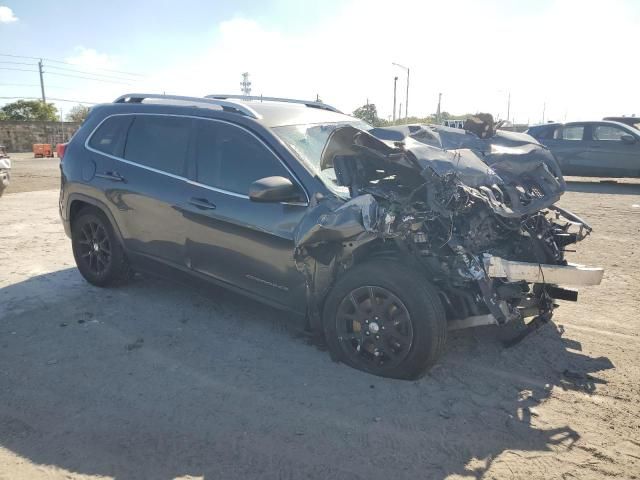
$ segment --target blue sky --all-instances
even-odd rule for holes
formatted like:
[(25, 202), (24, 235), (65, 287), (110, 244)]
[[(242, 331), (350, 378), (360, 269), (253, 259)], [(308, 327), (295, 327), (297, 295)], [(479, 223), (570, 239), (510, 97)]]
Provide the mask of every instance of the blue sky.
[[(255, 94), (312, 98), (318, 93), (322, 99), (348, 112), (369, 100), (377, 105), (383, 118), (392, 115), (393, 77), (398, 75), (398, 101), (404, 102), (405, 72), (392, 65), (392, 61), (411, 67), (410, 114), (424, 115), (435, 111), (438, 93), (443, 92), (443, 109), (456, 113), (488, 111), (504, 119), (508, 97), (511, 93), (511, 117), (520, 122), (538, 122), (545, 108), (545, 119), (563, 120), (640, 113), (640, 95), (620, 87), (640, 73), (635, 54), (640, 23), (640, 1), (631, 0), (470, 1), (451, 2), (422, 0), (366, 1), (358, 0), (303, 2), (283, 0), (265, 1), (134, 1), (112, 0), (104, 2), (70, 1), (0, 0), (0, 54), (46, 57), (72, 64), (45, 62), (45, 82), (48, 97), (97, 102), (109, 101), (127, 91), (149, 91), (181, 94), (238, 93), (241, 72), (250, 71)], [(0, 97), (39, 96), (37, 73), (0, 69)], [(60, 76), (75, 73), (61, 68), (81, 69), (88, 76), (121, 83), (110, 83)], [(33, 69), (30, 65), (0, 63), (0, 67)], [(0, 56), (0, 61), (34, 62), (30, 60)], [(122, 75), (109, 70), (138, 73), (143, 76)], [(63, 111), (73, 104), (56, 102)]]

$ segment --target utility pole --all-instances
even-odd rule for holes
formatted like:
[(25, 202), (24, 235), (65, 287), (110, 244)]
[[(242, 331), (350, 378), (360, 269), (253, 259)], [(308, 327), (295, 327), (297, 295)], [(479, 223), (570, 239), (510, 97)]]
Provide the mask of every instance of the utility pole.
[(509, 121), (510, 117), (510, 91), (508, 94), (507, 115), (507, 122)]
[(40, 59), (38, 63), (40, 81), (42, 100), (43, 104), (46, 104), (46, 100), (45, 93), (43, 75), (43, 68), (42, 59)]
[(409, 87), (409, 68), (407, 68), (407, 76), (406, 89), (405, 108), (405, 123), (408, 123), (408, 107)]
[(398, 78), (396, 75), (394, 78), (393, 101), (393, 122), (395, 125), (396, 117), (396, 94), (397, 82)]
[(242, 74), (243, 80), (240, 84), (241, 86), (241, 90), (244, 96), (250, 96), (251, 92), (251, 83), (249, 80), (249, 72), (245, 72)]
[(545, 122), (545, 114), (546, 106), (546, 102), (543, 103), (542, 120), (542, 124), (546, 123)]
[(402, 102), (400, 102), (399, 107), (398, 119), (400, 119), (402, 116)]
[(409, 68), (397, 63), (393, 62), (392, 63), (393, 65), (403, 69), (406, 70), (407, 74), (406, 87), (405, 108), (405, 123), (408, 123), (408, 106), (409, 88), (410, 70)]
[(442, 93), (439, 93), (439, 97), (438, 102), (436, 116), (436, 121), (439, 125), (440, 124), (441, 110), (441, 101)]

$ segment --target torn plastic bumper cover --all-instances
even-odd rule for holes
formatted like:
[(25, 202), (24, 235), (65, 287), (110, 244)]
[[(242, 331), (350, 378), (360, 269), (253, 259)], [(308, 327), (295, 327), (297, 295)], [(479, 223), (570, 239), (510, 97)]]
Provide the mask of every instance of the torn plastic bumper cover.
[(416, 126), (376, 129), (366, 132), (347, 125), (332, 131), (322, 154), (321, 169), (333, 168), (338, 184), (349, 188), (351, 199), (346, 201), (335, 197), (315, 197), (295, 233), (297, 267), (305, 274), (312, 327), (318, 327), (322, 300), (337, 277), (354, 264), (374, 255), (392, 255), (412, 268), (438, 287), (451, 329), (490, 323), (502, 324), (535, 316), (536, 324), (551, 318), (556, 299), (576, 300), (577, 294), (556, 285), (598, 285), (602, 279), (603, 269), (569, 265), (564, 257), (566, 246), (582, 241), (591, 231), (591, 227), (574, 214), (554, 205), (564, 191), (565, 183), (555, 160), (548, 150), (527, 135), (499, 131), (490, 138), (482, 139), (468, 132), (444, 127)]

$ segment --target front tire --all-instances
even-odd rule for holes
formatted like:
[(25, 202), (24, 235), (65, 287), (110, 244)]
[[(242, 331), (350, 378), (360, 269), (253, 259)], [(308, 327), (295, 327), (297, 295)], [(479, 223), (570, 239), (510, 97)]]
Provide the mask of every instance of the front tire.
[(77, 267), (84, 278), (91, 284), (102, 287), (111, 286), (126, 281), (132, 274), (122, 247), (114, 232), (113, 227), (105, 215), (97, 209), (90, 208), (82, 210), (72, 224), (72, 248)]
[(441, 355), (446, 339), (447, 326), (444, 310), (436, 290), (429, 282), (416, 272), (396, 261), (380, 259), (367, 262), (355, 267), (338, 280), (327, 297), (323, 311), (323, 321), (326, 341), (334, 358), (353, 367), (379, 376), (403, 379), (416, 379), (425, 374)]

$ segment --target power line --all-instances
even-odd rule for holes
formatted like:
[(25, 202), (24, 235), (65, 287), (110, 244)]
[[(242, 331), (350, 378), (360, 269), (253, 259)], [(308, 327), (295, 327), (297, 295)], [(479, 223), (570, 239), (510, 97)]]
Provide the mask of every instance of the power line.
[[(128, 75), (143, 77), (147, 76), (146, 75), (138, 73), (128, 72), (110, 69), (104, 68), (96, 67), (97, 70), (101, 70), (110, 72), (114, 73), (118, 73)], [(51, 59), (47, 58), (42, 59), (51, 62), (64, 64), (69, 65), (77, 66), (78, 65), (70, 62), (69, 62)]]
[[(40, 85), (41, 84), (36, 84), (14, 83), (0, 83), (0, 86), (24, 87), (39, 87)], [(67, 87), (51, 85), (47, 85), (47, 88), (70, 90), (72, 89), (71, 87)]]
[(34, 72), (38, 73), (38, 70), (32, 70), (17, 68), (4, 67), (0, 67), (0, 70), (8, 70), (15, 71)]
[[(24, 58), (36, 60), (41, 60), (39, 59), (45, 60), (51, 62), (69, 65), (77, 66), (77, 64), (65, 61), (53, 59), (42, 57), (35, 57), (18, 55), (10, 54), (4, 54), (0, 53), (0, 57), (1, 56), (16, 58)], [(128, 75), (144, 77), (145, 75), (137, 73), (116, 70), (104, 68), (96, 67), (95, 70), (100, 70)]]
[[(97, 105), (99, 103), (93, 102), (89, 102), (77, 100), (74, 100), (58, 98), (49, 97), (49, 100), (51, 100), (63, 102), (76, 103), (93, 105)], [(16, 100), (20, 99), (31, 100), (41, 100), (40, 97), (36, 97), (14, 96), (8, 96), (10, 97), (1, 96), (0, 100)]]
[[(89, 71), (73, 69), (51, 65), (44, 64), (46, 67), (60, 70), (91, 75), (96, 76), (114, 79), (130, 81), (133, 81), (133, 79), (124, 77), (114, 76), (95, 73)], [(46, 73), (51, 73), (50, 71)]]
[(33, 66), (34, 64), (30, 62), (23, 62), (5, 61), (0, 61), (0, 63), (5, 64), (24, 65), (26, 65)]
[[(82, 70), (73, 69), (51, 65), (42, 65), (50, 68), (57, 69), (67, 71), (79, 73), (86, 74), (99, 77), (131, 81), (133, 79), (124, 77), (114, 76)], [(31, 66), (37, 65), (30, 62), (24, 62), (4, 61), (0, 60), (0, 64), (22, 65)]]
[[(47, 74), (52, 75), (56, 75), (66, 77), (77, 78), (81, 79), (90, 80), (106, 83), (118, 84), (125, 85), (131, 85), (131, 83), (121, 82), (96, 78), (87, 77), (83, 76), (66, 74), (48, 71)], [(36, 71), (34, 70), (34, 72), (38, 72)]]
[(15, 58), (27, 58), (32, 59), (39, 60), (39, 57), (34, 57), (17, 55), (9, 54), (0, 54), (0, 56), (3, 56)]

